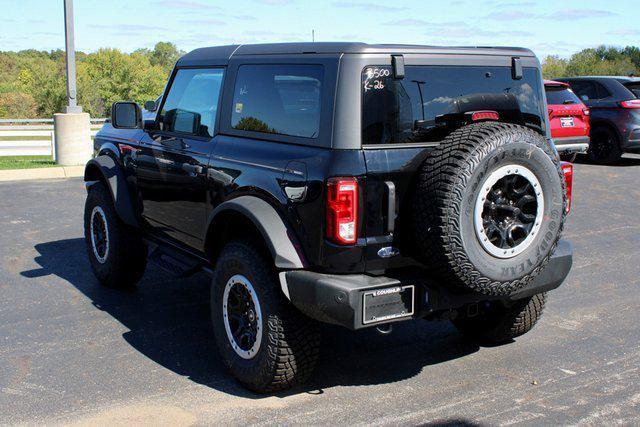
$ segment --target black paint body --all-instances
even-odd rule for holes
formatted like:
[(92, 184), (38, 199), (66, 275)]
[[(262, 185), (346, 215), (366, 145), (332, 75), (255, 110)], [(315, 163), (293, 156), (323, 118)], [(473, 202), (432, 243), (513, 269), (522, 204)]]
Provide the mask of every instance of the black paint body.
[[(212, 211), (223, 203), (244, 195), (258, 196), (275, 208), (288, 230), (288, 235), (304, 260), (306, 269), (319, 272), (383, 274), (389, 270), (412, 266), (419, 267), (411, 256), (410, 241), (403, 230), (411, 213), (411, 192), (418, 170), (437, 143), (399, 144), (363, 146), (360, 138), (361, 90), (361, 73), (365, 66), (391, 66), (393, 54), (404, 55), (404, 65), (511, 66), (513, 57), (519, 57), (523, 66), (539, 70), (539, 63), (531, 52), (523, 49), (459, 48), (445, 49), (336, 43), (316, 44), (233, 46), (199, 49), (179, 60), (167, 87), (168, 91), (178, 70), (185, 68), (222, 68), (225, 72), (213, 137), (188, 137), (162, 131), (156, 120), (147, 118), (143, 130), (114, 129), (108, 122), (95, 138), (95, 155), (108, 154), (120, 164), (126, 176), (132, 205), (146, 233), (207, 261), (207, 237)], [(242, 131), (230, 127), (235, 77), (242, 64), (321, 64), (324, 68), (320, 133), (312, 139)], [(335, 245), (325, 238), (325, 195), (327, 178), (338, 176), (357, 177), (360, 188), (358, 243), (350, 246)], [(286, 186), (307, 186), (304, 201), (292, 201), (285, 192)], [(388, 181), (396, 187), (396, 207), (390, 211), (387, 197)], [(378, 255), (378, 250), (390, 246), (399, 249), (399, 255), (387, 258)], [(548, 123), (545, 114), (537, 131), (548, 137)], [(393, 212), (397, 218), (389, 220), (389, 212)], [(163, 100), (157, 112), (159, 118)]]

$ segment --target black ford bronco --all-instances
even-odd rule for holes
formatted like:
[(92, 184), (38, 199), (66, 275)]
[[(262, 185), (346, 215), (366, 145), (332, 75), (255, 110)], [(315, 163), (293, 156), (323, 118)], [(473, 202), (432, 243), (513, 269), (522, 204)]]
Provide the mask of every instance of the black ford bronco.
[(189, 52), (177, 62), (154, 118), (143, 120), (139, 105), (127, 101), (113, 104), (111, 121), (95, 137), (95, 156), (86, 166), (85, 238), (92, 268), (102, 285), (120, 288), (133, 287), (143, 274), (148, 258), (180, 277), (204, 270), (212, 276), (211, 313), (217, 346), (233, 375), (246, 387), (262, 393), (284, 389), (302, 381), (311, 373), (320, 347), (320, 321), (355, 330), (372, 327), (387, 334), (394, 323), (411, 319), (450, 320), (465, 335), (480, 342), (503, 343), (529, 331), (541, 316), (547, 292), (561, 285), (572, 264), (572, 246), (560, 237), (570, 202), (572, 168), (561, 164), (551, 141), (540, 64), (531, 51), (517, 48), (449, 48), (351, 43), (300, 43), (210, 47)]

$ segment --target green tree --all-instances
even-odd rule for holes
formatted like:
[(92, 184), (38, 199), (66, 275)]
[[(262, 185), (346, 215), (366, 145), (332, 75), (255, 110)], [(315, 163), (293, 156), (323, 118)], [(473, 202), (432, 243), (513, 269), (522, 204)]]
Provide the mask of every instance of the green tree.
[(147, 100), (155, 99), (161, 92), (166, 82), (166, 74), (160, 66), (153, 66), (147, 56), (136, 54), (125, 54), (116, 49), (101, 49), (98, 51), (90, 54), (78, 64), (78, 85), (79, 103), (88, 112), (94, 116), (107, 116), (110, 112), (110, 108), (113, 102), (124, 100), (129, 100), (141, 103)]
[(609, 48), (602, 46), (594, 49), (585, 49), (573, 55), (570, 59), (567, 65), (566, 72), (568, 76), (595, 75), (628, 75), (633, 73), (637, 73), (637, 69), (631, 59), (620, 51), (615, 48)]
[(31, 118), (37, 116), (37, 107), (36, 102), (32, 96), (28, 94), (19, 92), (9, 92), (0, 94), (0, 118)]
[(558, 56), (551, 55), (546, 57), (542, 64), (542, 74), (545, 79), (549, 79), (558, 78), (566, 75), (567, 64), (567, 60), (561, 58)]
[(157, 42), (153, 50), (149, 52), (149, 57), (151, 65), (155, 66), (159, 66), (168, 73), (169, 73), (177, 61), (184, 53), (178, 49), (173, 43), (167, 42)]

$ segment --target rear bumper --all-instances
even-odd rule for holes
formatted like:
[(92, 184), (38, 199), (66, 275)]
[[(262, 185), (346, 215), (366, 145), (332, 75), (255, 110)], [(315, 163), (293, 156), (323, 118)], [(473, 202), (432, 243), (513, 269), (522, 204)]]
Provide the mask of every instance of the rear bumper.
[(640, 128), (635, 128), (635, 129), (630, 130), (629, 135), (624, 148), (630, 151), (638, 151), (640, 148)]
[[(362, 274), (346, 275), (332, 275), (300, 270), (289, 271), (280, 273), (281, 285), (284, 293), (297, 308), (306, 315), (319, 321), (343, 326), (353, 330), (430, 315), (443, 311), (454, 310), (468, 304), (495, 299), (516, 300), (552, 290), (560, 286), (570, 271), (572, 263), (573, 248), (570, 242), (561, 239), (547, 267), (526, 287), (506, 297), (491, 297), (475, 293), (453, 294), (444, 287), (425, 283), (421, 278), (409, 279), (401, 279), (381, 276), (375, 277)], [(415, 285), (414, 303), (406, 315), (365, 323), (363, 319), (363, 305), (365, 293), (371, 294), (372, 291), (406, 287)]]
[(585, 153), (588, 149), (590, 140), (589, 136), (583, 136), (579, 137), (572, 137), (554, 138), (554, 143), (556, 148), (559, 153)]

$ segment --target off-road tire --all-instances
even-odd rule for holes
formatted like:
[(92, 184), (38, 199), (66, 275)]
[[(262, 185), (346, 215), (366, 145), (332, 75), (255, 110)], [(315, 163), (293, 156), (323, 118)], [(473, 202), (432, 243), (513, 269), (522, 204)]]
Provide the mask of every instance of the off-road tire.
[[(429, 267), (438, 279), (455, 290), (473, 291), (488, 295), (507, 295), (524, 287), (546, 267), (560, 237), (566, 213), (566, 201), (563, 176), (559, 161), (545, 138), (530, 129), (512, 124), (483, 122), (466, 126), (451, 133), (430, 155), (422, 166), (417, 180), (413, 206), (412, 237), (415, 243), (416, 257)], [(506, 259), (493, 256), (486, 251), (477, 237), (474, 225), (474, 203), (484, 184), (484, 179), (505, 164), (522, 164), (534, 172), (544, 190), (544, 210), (539, 232), (522, 253)]]
[[(239, 240), (227, 244), (222, 250), (216, 263), (211, 290), (211, 312), (215, 339), (220, 353), (232, 374), (244, 387), (259, 393), (268, 393), (288, 389), (304, 382), (313, 371), (318, 357), (320, 342), (320, 334), (318, 326), (315, 322), (301, 314), (286, 298), (281, 291), (279, 281), (270, 258), (251, 240)], [(235, 275), (242, 275), (251, 283), (257, 295), (262, 313), (262, 318), (259, 324), (262, 328), (262, 338), (260, 346), (252, 358), (244, 359), (235, 352), (228, 337), (223, 316), (223, 296), (226, 282)]]
[[(93, 272), (102, 285), (113, 288), (130, 289), (136, 285), (144, 273), (147, 261), (147, 249), (139, 231), (123, 223), (116, 213), (110, 193), (101, 181), (92, 185), (89, 189), (85, 204), (84, 221), (84, 233), (87, 252)], [(98, 207), (103, 213), (107, 223), (108, 249), (105, 259), (101, 262), (95, 254), (92, 242), (91, 229), (92, 212)]]
[(620, 145), (620, 141), (618, 136), (613, 129), (605, 126), (601, 126), (591, 129), (591, 137), (588, 155), (591, 162), (603, 165), (612, 164), (618, 161), (623, 153)]
[(482, 344), (501, 344), (509, 341), (530, 331), (541, 317), (546, 301), (546, 293), (541, 293), (527, 298), (509, 303), (498, 301), (487, 303), (488, 307), (481, 310), (477, 316), (471, 317), (462, 317), (452, 320), (455, 327), (466, 336)]

